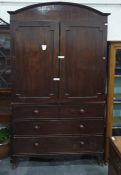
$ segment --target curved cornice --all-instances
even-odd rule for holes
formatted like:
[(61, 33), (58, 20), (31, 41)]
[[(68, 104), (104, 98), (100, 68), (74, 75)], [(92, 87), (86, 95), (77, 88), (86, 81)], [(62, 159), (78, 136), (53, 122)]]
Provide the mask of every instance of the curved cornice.
[(31, 9), (37, 7), (45, 6), (50, 5), (67, 5), (74, 6), (82, 8), (82, 7), (89, 10), (94, 12), (103, 16), (107, 16), (111, 14), (109, 13), (104, 13), (99, 11), (95, 9), (81, 4), (68, 2), (48, 2), (44, 3), (39, 3), (32, 5), (19, 9), (15, 11), (8, 11), (9, 14), (16, 14), (23, 11)]

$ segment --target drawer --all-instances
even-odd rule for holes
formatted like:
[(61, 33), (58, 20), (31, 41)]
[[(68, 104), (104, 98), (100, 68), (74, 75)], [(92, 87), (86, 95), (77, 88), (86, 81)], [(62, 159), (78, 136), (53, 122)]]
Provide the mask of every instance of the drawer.
[(57, 117), (58, 119), (59, 115), (59, 107), (57, 106), (47, 106), (31, 105), (15, 105), (14, 107), (13, 105), (12, 111), (13, 109), (13, 114), (15, 117), (15, 119), (27, 118), (27, 119), (31, 118), (29, 119), (44, 118), (53, 118)]
[(91, 104), (82, 104), (78, 106), (69, 106), (69, 107), (67, 106), (61, 107), (60, 114), (61, 117), (71, 117), (69, 118), (74, 117), (104, 117), (105, 109), (105, 104), (100, 104), (94, 103), (96, 104), (92, 103), (93, 104), (89, 103)]
[(14, 154), (27, 154), (31, 155), (42, 154), (57, 154), (59, 153), (64, 154), (79, 153), (88, 152), (86, 153), (95, 152), (93, 153), (99, 152), (103, 152), (104, 142), (103, 138), (102, 136), (84, 137), (71, 137), (64, 137), (58, 136), (60, 137), (52, 137), (26, 138), (19, 138), (15, 137), (13, 141), (14, 150)]
[(104, 120), (89, 119), (85, 120), (75, 120), (71, 119), (73, 120), (45, 120), (47, 121), (42, 120), (34, 121), (36, 120), (22, 121), (18, 121), (14, 122), (13, 128), (14, 134), (15, 135), (60, 135), (67, 134), (71, 135), (76, 134), (74, 135), (87, 134), (99, 134), (104, 133)]
[(76, 106), (48, 106), (30, 105), (14, 105), (12, 109), (13, 109), (13, 114), (15, 119), (23, 119), (21, 118), (28, 119), (47, 118), (72, 118), (89, 117), (104, 117), (105, 109), (104, 104), (97, 104), (91, 103), (93, 104), (83, 104)]

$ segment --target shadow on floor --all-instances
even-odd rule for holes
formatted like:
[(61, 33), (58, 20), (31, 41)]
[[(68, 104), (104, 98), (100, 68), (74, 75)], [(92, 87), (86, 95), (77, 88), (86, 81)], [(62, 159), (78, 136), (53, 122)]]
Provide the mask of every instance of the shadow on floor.
[(92, 159), (88, 160), (89, 159), (79, 160), (71, 160), (63, 161), (65, 160), (57, 161), (52, 161), (29, 160), (20, 161), (16, 169), (12, 169), (12, 167), (10, 163), (10, 159), (8, 157), (7, 159), (1, 160), (0, 161), (0, 175), (107, 175), (108, 173), (108, 167), (105, 165), (101, 166), (97, 164), (96, 160)]

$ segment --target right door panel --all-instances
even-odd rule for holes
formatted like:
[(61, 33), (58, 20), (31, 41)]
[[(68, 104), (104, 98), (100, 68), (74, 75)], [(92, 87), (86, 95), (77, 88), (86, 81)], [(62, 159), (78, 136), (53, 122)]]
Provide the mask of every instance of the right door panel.
[(60, 92), (60, 96), (64, 99), (68, 100), (91, 99), (97, 99), (100, 97), (104, 97), (105, 89), (106, 65), (106, 61), (104, 56), (103, 45), (103, 29), (99, 26), (92, 26), (82, 22), (81, 24), (62, 24), (61, 27), (61, 55), (65, 55), (65, 58), (60, 60), (61, 84)]

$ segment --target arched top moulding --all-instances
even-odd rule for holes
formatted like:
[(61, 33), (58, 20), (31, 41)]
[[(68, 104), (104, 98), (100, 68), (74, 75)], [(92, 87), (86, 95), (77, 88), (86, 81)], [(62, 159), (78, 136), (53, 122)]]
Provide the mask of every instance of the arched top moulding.
[(32, 20), (54, 20), (67, 21), (71, 21), (71, 18), (76, 19), (74, 20), (79, 21), (79, 16), (81, 20), (95, 20), (97, 19), (102, 21), (102, 19), (103, 19), (109, 15), (109, 13), (104, 13), (90, 7), (83, 5), (75, 3), (63, 2), (49, 2), (47, 3), (41, 3), (32, 5), (19, 9), (15, 11), (8, 11), (8, 12), (11, 16), (11, 20)]

